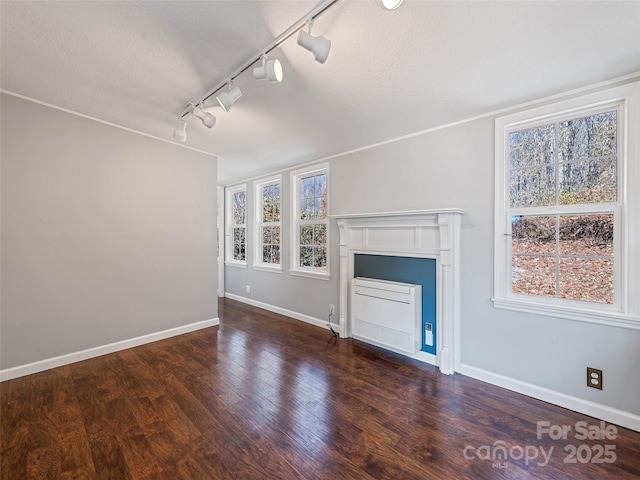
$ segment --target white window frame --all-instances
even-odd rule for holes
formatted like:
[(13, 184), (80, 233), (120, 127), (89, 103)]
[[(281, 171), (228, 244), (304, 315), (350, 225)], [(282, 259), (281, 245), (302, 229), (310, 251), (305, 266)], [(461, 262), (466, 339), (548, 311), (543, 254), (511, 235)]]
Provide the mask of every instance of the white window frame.
[[(324, 280), (330, 280), (330, 214), (330, 182), (329, 163), (324, 163), (292, 171), (290, 175), (291, 195), (291, 253), (290, 274), (295, 275)], [(327, 196), (327, 215), (325, 219), (311, 222), (304, 222), (300, 220), (300, 179), (322, 173), (326, 174)], [(326, 236), (327, 240), (326, 247), (326, 269), (320, 269), (300, 266), (300, 257), (299, 230), (302, 223), (310, 224), (313, 223), (326, 225)]]
[[(282, 241), (283, 237), (282, 222), (282, 217), (283, 213), (282, 206), (282, 197), (283, 191), (281, 174), (254, 181), (255, 212), (254, 245), (254, 258), (253, 269), (282, 273), (283, 250)], [(277, 222), (268, 222), (266, 223), (262, 221), (263, 203), (263, 198), (262, 191), (264, 187), (277, 184), (280, 185), (280, 220)], [(280, 228), (280, 264), (267, 263), (263, 261), (263, 241), (262, 228), (267, 226)]]
[[(640, 329), (640, 300), (638, 295), (628, 293), (640, 291), (640, 223), (638, 219), (640, 212), (640, 146), (640, 82), (636, 82), (564, 100), (497, 118), (495, 122), (495, 208), (494, 291), (493, 304), (498, 308), (594, 323)], [(511, 292), (511, 213), (514, 209), (509, 207), (509, 188), (506, 174), (509, 168), (508, 159), (508, 133), (554, 122), (563, 117), (578, 118), (582, 113), (591, 114), (594, 110), (611, 108), (618, 107), (618, 167), (617, 171), (618, 191), (617, 201), (605, 204), (573, 206), (572, 213), (614, 213), (614, 305), (521, 294)], [(545, 207), (538, 210), (529, 207), (526, 214), (564, 214), (563, 207)]]
[[(226, 188), (226, 207), (225, 211), (226, 223), (225, 241), (226, 247), (226, 258), (225, 265), (237, 267), (246, 268), (249, 249), (248, 246), (248, 233), (247, 228), (249, 212), (249, 203), (247, 193), (246, 183)], [(245, 260), (238, 260), (233, 258), (233, 253), (234, 245), (232, 232), (234, 227), (244, 227), (245, 231)], [(240, 192), (245, 192), (245, 213), (244, 224), (233, 224), (233, 202), (233, 195)]]

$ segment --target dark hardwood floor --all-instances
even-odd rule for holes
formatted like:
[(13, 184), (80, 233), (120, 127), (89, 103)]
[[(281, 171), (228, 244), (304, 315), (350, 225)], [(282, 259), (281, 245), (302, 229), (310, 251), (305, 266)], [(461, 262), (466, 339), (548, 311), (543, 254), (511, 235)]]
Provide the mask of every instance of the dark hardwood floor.
[[(352, 340), (335, 340), (328, 331), (227, 299), (220, 302), (220, 326), (1, 383), (1, 479), (319, 479), (585, 479), (640, 478), (640, 433), (618, 427), (615, 439), (575, 440), (575, 422), (599, 425), (594, 419), (459, 375), (443, 376), (435, 368)], [(567, 440), (536, 436), (538, 421), (572, 428)], [(506, 459), (484, 459), (502, 451), (506, 448)]]

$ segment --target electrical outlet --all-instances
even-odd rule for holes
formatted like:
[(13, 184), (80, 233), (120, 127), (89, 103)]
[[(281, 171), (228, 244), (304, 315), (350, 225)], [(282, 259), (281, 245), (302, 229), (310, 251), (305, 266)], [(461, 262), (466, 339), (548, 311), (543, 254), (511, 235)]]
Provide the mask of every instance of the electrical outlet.
[(330, 304), (329, 311), (329, 315), (334, 315), (335, 313), (335, 306), (334, 304)]
[(250, 285), (246, 285), (245, 288), (246, 293), (249, 294), (251, 293), (251, 287)]
[(597, 389), (602, 390), (603, 384), (602, 378), (603, 374), (602, 370), (597, 369), (589, 367), (587, 367), (587, 386), (593, 388)]

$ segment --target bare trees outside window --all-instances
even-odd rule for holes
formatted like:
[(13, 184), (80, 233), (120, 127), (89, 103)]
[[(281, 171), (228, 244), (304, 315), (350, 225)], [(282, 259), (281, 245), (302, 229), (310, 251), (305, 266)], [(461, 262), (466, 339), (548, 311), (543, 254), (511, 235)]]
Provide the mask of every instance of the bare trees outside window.
[(258, 215), (258, 235), (257, 239), (258, 247), (256, 255), (258, 265), (267, 266), (279, 266), (281, 263), (281, 184), (279, 179), (265, 182), (257, 185), (256, 192), (258, 199), (257, 209)]
[(292, 273), (319, 278), (329, 278), (329, 225), (328, 192), (329, 174), (327, 164), (310, 169), (292, 172), (293, 200), (293, 206), (292, 215), (294, 222), (292, 233), (292, 239), (294, 246), (292, 253)]
[(618, 193), (618, 111), (614, 109), (509, 132), (508, 137), (508, 198), (511, 221), (511, 290), (515, 293), (610, 304), (614, 304), (614, 245), (615, 205)]

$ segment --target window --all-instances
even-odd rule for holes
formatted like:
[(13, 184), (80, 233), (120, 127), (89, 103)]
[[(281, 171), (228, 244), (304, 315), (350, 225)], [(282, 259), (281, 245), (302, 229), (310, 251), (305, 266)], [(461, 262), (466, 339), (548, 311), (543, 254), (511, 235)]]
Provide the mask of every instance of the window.
[(615, 213), (618, 184), (618, 108), (607, 107), (605, 112), (581, 113), (580, 117), (556, 121), (552, 123), (507, 132), (509, 170), (508, 179), (510, 185), (508, 209), (511, 219), (511, 291), (522, 294), (614, 304), (614, 225), (620, 221)]
[(329, 246), (328, 242), (329, 234), (328, 207), (328, 166), (324, 165), (309, 171), (292, 172), (293, 198), (293, 212), (294, 225), (292, 229), (292, 246), (292, 273), (320, 278), (329, 278)]
[[(625, 87), (505, 117), (496, 120), (496, 262), (494, 302), (496, 306), (590, 321), (605, 321), (629, 314), (627, 293), (630, 283), (637, 284), (637, 275), (630, 276), (625, 259), (629, 258), (627, 229), (630, 205), (625, 203), (626, 194), (624, 173), (629, 152), (626, 123), (630, 100), (623, 93)], [(637, 210), (637, 195), (631, 207)]]
[(227, 189), (227, 263), (233, 265), (246, 265), (246, 188), (245, 184)]
[(256, 246), (254, 267), (259, 269), (276, 270), (281, 271), (281, 177), (277, 176), (263, 180), (255, 185), (256, 209)]

